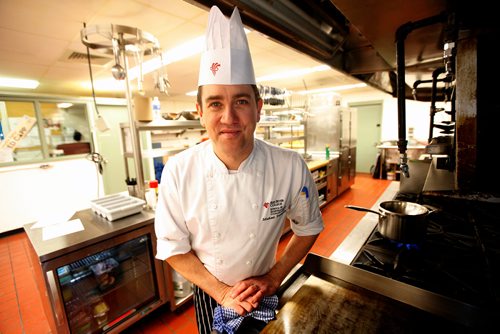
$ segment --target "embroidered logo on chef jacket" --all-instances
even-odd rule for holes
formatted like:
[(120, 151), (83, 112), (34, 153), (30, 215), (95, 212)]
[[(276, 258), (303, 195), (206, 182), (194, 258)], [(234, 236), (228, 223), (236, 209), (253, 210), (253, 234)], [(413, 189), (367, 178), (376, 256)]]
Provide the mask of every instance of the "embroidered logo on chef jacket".
[(280, 216), (284, 214), (286, 210), (285, 207), (285, 200), (283, 199), (276, 199), (278, 200), (273, 200), (269, 202), (263, 202), (263, 207), (268, 211), (265, 213), (265, 217), (261, 220), (264, 221), (275, 219)]
[(301, 191), (301, 194), (305, 194), (303, 195), (307, 198), (305, 199), (309, 199), (309, 191), (307, 187), (308, 186), (304, 186)]

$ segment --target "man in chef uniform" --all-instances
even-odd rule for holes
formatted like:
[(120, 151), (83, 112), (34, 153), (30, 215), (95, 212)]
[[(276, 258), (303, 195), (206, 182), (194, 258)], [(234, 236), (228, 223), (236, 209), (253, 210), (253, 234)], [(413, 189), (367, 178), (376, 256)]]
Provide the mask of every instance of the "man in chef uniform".
[[(157, 258), (163, 260), (194, 285), (194, 301), (199, 333), (229, 332), (245, 325), (264, 327), (266, 322), (274, 317), (277, 300), (275, 293), (286, 276), (309, 251), (324, 226), (319, 206), (317, 189), (305, 162), (297, 152), (279, 147), (255, 138), (254, 134), (263, 103), (257, 88), (248, 44), (237, 7), (228, 20), (215, 5), (210, 11), (204, 52), (201, 57), (197, 106), (201, 122), (210, 138), (170, 158), (163, 169), (155, 220), (155, 229), (157, 237)], [(280, 259), (276, 259), (277, 249), (286, 217), (290, 218), (293, 235)]]

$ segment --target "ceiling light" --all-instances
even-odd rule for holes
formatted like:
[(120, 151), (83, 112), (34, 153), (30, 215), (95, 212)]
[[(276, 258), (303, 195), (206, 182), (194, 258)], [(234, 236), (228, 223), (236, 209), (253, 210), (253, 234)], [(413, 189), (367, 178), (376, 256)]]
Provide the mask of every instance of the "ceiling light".
[(9, 78), (8, 78), (3, 77), (5, 78), (0, 78), (0, 87), (17, 88), (34, 89), (38, 87), (39, 86), (39, 82), (35, 80)]
[(69, 108), (69, 107), (73, 106), (73, 103), (65, 102), (61, 103), (58, 103), (57, 106), (58, 108), (63, 109)]
[[(205, 44), (205, 35), (203, 35), (188, 41), (182, 44), (167, 51), (164, 51), (162, 55), (163, 61), (163, 65), (160, 57), (155, 57), (149, 60), (142, 63), (142, 71), (143, 75), (154, 71), (162, 67), (167, 65), (187, 58), (201, 53)], [(140, 73), (140, 69), (139, 65), (129, 70), (129, 78), (132, 79), (138, 78)], [(250, 30), (244, 29), (246, 34), (250, 33)]]
[[(329, 70), (332, 68), (327, 65), (320, 65), (318, 66), (309, 68), (305, 68), (277, 73), (256, 78), (257, 83), (289, 78), (306, 76), (305, 75), (317, 72)], [(187, 96), (197, 96), (197, 90), (194, 91), (191, 91), (186, 93)]]
[(340, 86), (336, 86), (323, 88), (308, 90), (301, 91), (295, 92), (298, 94), (304, 95), (322, 93), (326, 93), (334, 91), (339, 91), (358, 88), (366, 87), (367, 85), (364, 83), (360, 83), (356, 84), (353, 84)]
[(256, 81), (259, 82), (271, 81), (281, 79), (282, 79), (305, 76), (305, 75), (317, 72), (329, 70), (332, 69), (327, 65), (322, 65), (310, 68), (305, 68), (289, 71), (282, 72), (256, 78)]

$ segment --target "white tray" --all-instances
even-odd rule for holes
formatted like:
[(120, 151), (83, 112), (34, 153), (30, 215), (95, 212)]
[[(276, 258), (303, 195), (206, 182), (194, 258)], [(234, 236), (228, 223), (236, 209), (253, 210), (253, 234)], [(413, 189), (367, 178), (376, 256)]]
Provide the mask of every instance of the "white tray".
[(91, 201), (91, 209), (97, 214), (111, 221), (141, 212), (143, 206), (146, 202), (144, 200), (134, 197), (120, 194), (116, 194), (107, 196)]

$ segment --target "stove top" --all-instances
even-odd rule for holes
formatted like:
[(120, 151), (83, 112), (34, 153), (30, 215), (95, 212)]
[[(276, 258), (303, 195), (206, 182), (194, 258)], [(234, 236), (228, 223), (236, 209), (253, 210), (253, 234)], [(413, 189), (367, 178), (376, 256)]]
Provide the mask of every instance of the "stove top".
[(383, 237), (375, 228), (350, 265), (375, 273), (482, 308), (500, 305), (500, 240), (500, 203), (495, 203), (435, 196), (419, 197), (399, 193), (394, 199), (417, 202), (431, 207), (436, 210), (428, 216), (426, 239), (418, 244), (402, 244)]

